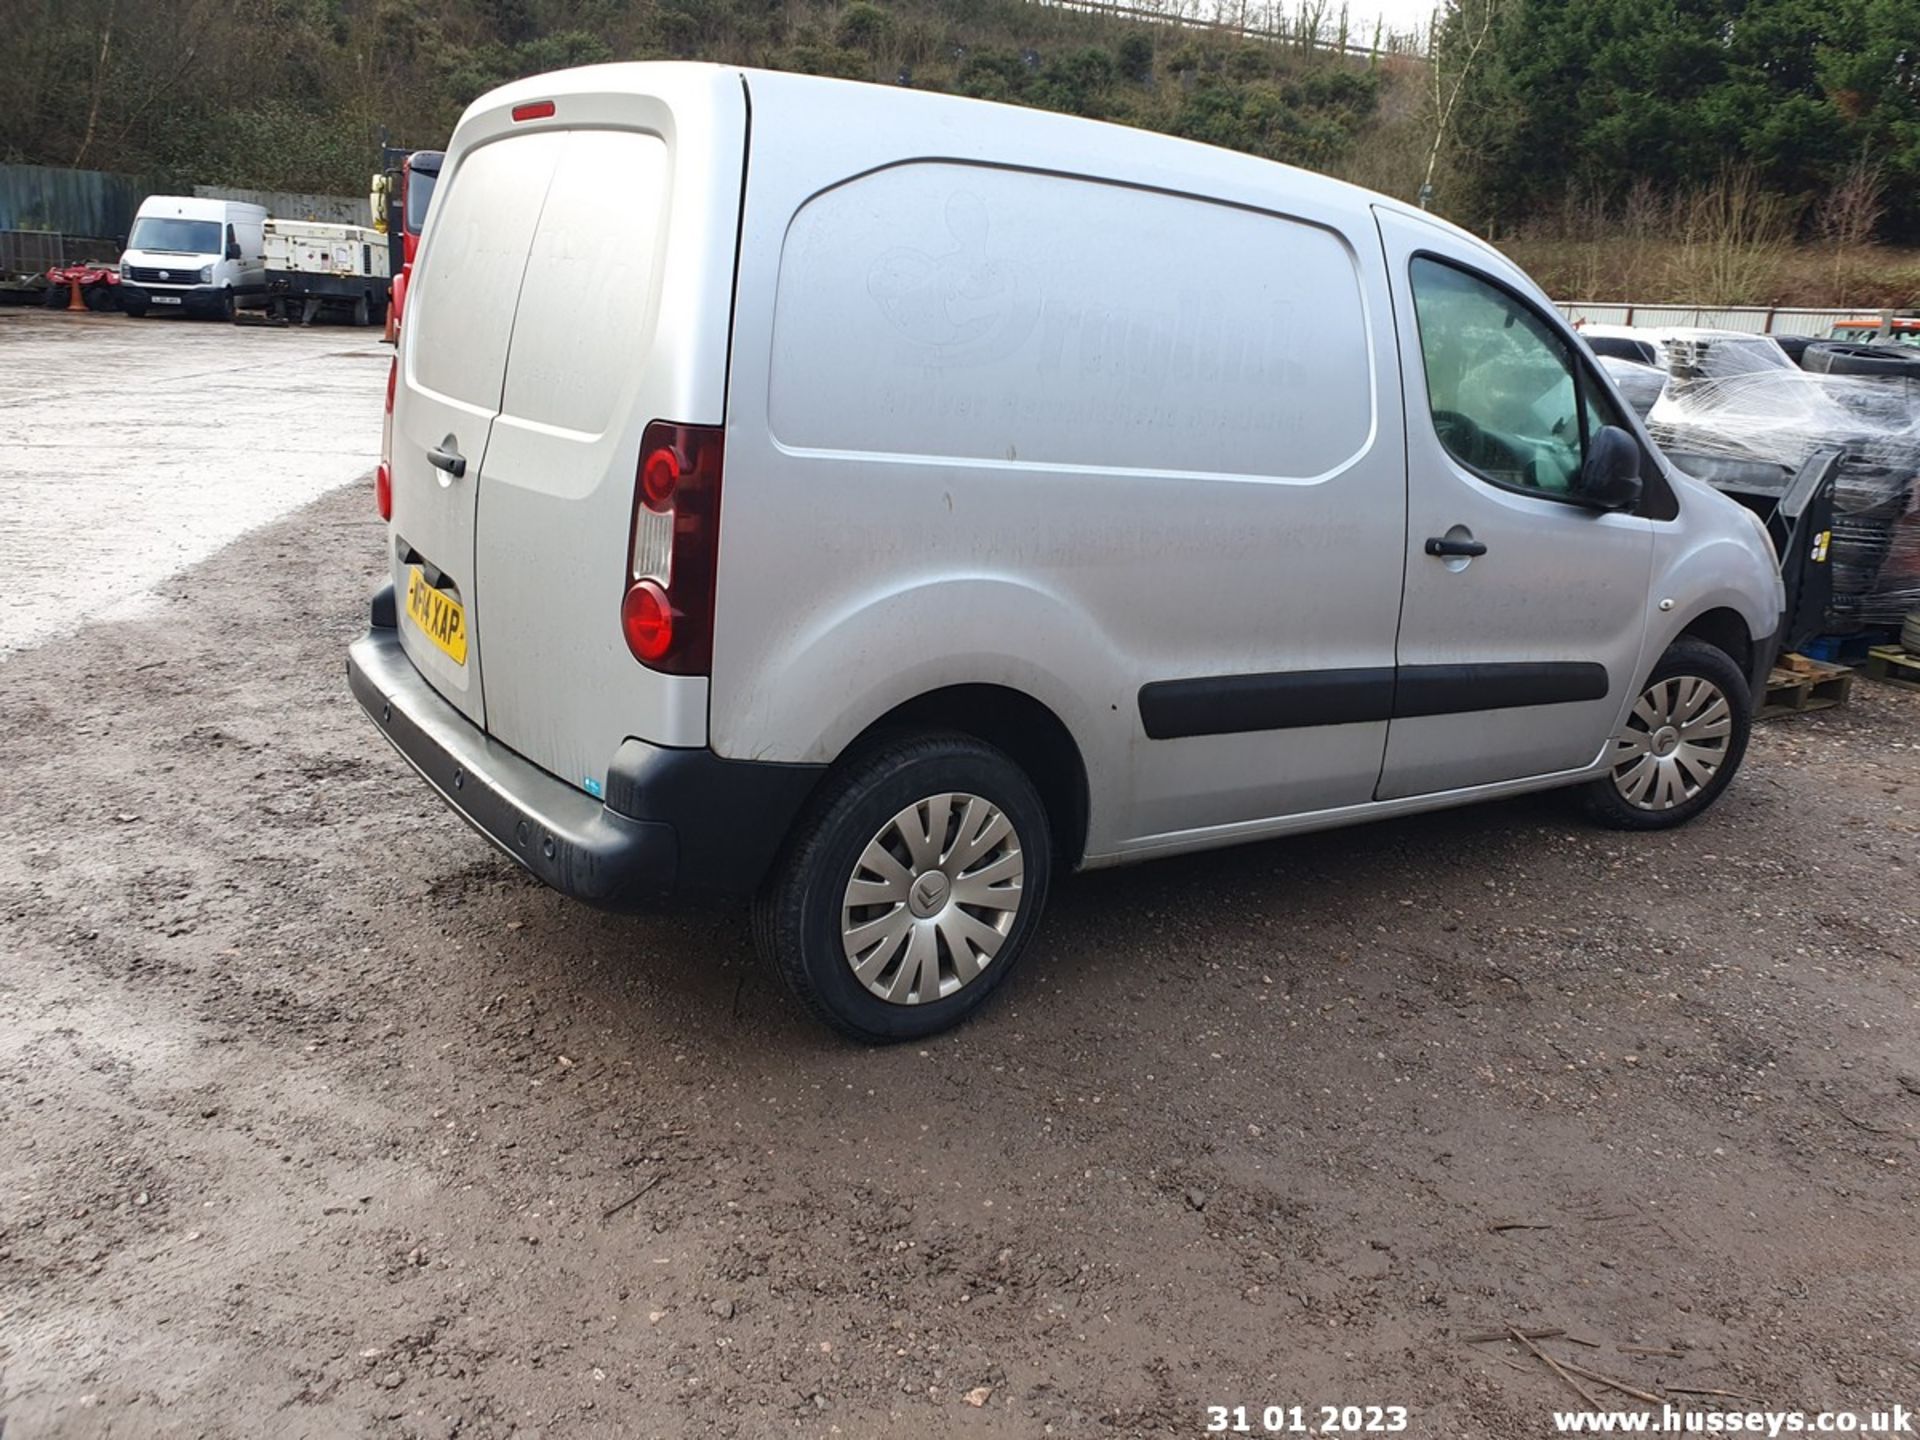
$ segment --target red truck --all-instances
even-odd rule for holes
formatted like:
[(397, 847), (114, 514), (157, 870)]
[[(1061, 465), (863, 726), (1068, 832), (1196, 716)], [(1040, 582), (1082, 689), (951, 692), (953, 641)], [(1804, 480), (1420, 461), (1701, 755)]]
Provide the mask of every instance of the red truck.
[(416, 256), (420, 234), (444, 156), (443, 152), (427, 150), (411, 151), (387, 146), (383, 153), (383, 172), (374, 179), (374, 215), (383, 217), (389, 248), (391, 291), (386, 317), (385, 341), (392, 342), (396, 339), (412, 264)]

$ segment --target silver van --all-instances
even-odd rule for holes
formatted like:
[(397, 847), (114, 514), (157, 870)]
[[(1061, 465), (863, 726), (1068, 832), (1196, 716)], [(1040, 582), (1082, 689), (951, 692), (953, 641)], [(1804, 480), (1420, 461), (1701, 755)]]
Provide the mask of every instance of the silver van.
[(642, 907), (676, 891), (753, 896), (755, 941), (818, 1018), (865, 1041), (925, 1036), (967, 1016), (1004, 980), (1034, 935), (1053, 875), (1553, 787), (1577, 787), (1602, 822), (1635, 829), (1678, 825), (1712, 804), (1738, 768), (1784, 607), (1776, 555), (1756, 518), (1665, 465), (1582, 344), (1523, 273), (1475, 237), (1376, 194), (1244, 155), (1075, 118), (882, 87), (694, 64), (592, 66), (514, 83), (475, 102), (453, 136), (407, 301), (378, 488), (393, 576), (348, 658), (352, 689), (383, 733), (461, 816), (544, 882), (597, 906)]

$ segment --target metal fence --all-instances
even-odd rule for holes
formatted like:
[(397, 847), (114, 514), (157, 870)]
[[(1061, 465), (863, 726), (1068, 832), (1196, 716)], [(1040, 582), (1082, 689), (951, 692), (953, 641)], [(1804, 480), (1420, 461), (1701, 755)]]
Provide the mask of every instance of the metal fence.
[(0, 232), (0, 273), (40, 274), (51, 268), (87, 261), (110, 263), (121, 253), (120, 238), (76, 236), (44, 231), (14, 230)]
[(1155, 24), (1227, 34), (1245, 40), (1283, 44), (1302, 50), (1340, 52), (1365, 59), (1387, 54), (1424, 61), (1427, 57), (1427, 38), (1422, 26), (1398, 31), (1349, 19), (1344, 8), (1288, 4), (1283, 0), (1130, 0), (1031, 0), (1038, 5)]
[(365, 196), (352, 197), (195, 185), (193, 191), (194, 196), (263, 205), (272, 218), (363, 225), (370, 225), (368, 200)]
[(138, 203), (150, 191), (146, 182), (136, 177), (105, 172), (10, 164), (0, 166), (0, 231), (48, 233), (76, 237), (126, 236)]
[[(37, 273), (56, 265), (88, 260), (114, 261), (120, 253), (140, 202), (150, 194), (183, 193), (160, 182), (117, 173), (43, 166), (0, 164), (0, 272)], [(369, 225), (367, 198), (201, 186), (191, 189), (195, 196), (263, 204), (271, 216)]]
[(1872, 309), (1825, 309), (1782, 307), (1739, 307), (1705, 308), (1666, 304), (1555, 302), (1570, 323), (1647, 327), (1720, 329), (1747, 333), (1824, 337), (1839, 320), (1879, 316), (1880, 312)]

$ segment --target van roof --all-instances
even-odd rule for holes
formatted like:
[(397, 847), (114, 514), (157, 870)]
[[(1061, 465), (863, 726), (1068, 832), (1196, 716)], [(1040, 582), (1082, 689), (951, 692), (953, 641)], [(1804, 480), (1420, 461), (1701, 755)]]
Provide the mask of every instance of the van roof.
[(257, 204), (209, 197), (149, 195), (140, 204), (135, 218), (153, 215), (198, 220), (224, 221), (237, 215), (257, 215), (264, 220), (267, 213), (265, 207)]
[[(1202, 190), (1214, 198), (1257, 206), (1284, 191), (1362, 216), (1371, 205), (1435, 226), (1486, 256), (1489, 263), (1546, 299), (1505, 254), (1469, 231), (1398, 200), (1320, 174), (1240, 152), (1124, 125), (1003, 103), (866, 82), (694, 62), (625, 62), (572, 68), (513, 81), (481, 96), (465, 112), (446, 153), (457, 156), (479, 129), (491, 136), (512, 107), (539, 100), (681, 93), (718, 79), (735, 78), (749, 86), (756, 126), (772, 122), (786, 135), (802, 128), (830, 146), (834, 133), (909, 125), (930, 138), (965, 136), (988, 113), (1019, 127), (1018, 152), (1005, 158), (1033, 170), (1097, 176), (1178, 192)], [(565, 124), (564, 109), (553, 122)]]

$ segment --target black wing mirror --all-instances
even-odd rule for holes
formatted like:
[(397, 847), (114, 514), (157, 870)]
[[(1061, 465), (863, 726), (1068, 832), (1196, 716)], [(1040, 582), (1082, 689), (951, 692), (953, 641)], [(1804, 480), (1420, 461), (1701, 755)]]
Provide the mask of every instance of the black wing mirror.
[(1639, 503), (1643, 489), (1640, 468), (1642, 459), (1640, 447), (1631, 434), (1616, 426), (1603, 426), (1589, 437), (1588, 449), (1579, 480), (1578, 498), (1597, 509), (1611, 511), (1631, 509)]
[(236, 239), (228, 242), (225, 248), (225, 258), (229, 260), (240, 260), (242, 256), (241, 246)]

